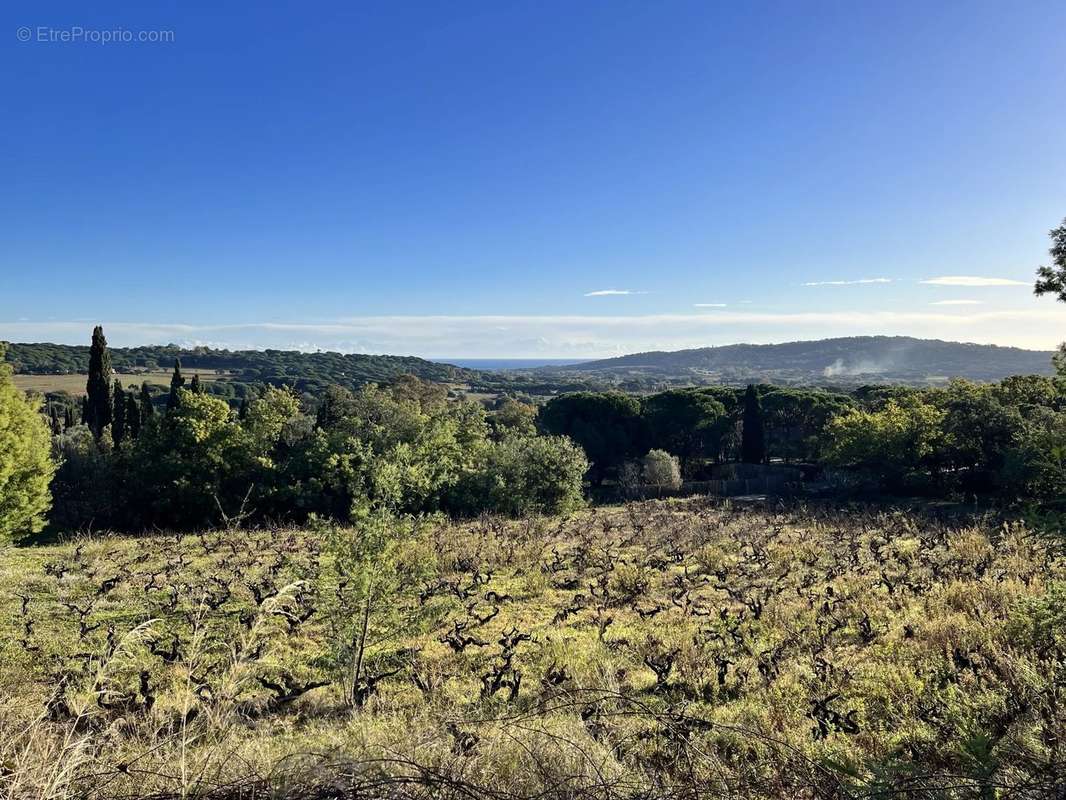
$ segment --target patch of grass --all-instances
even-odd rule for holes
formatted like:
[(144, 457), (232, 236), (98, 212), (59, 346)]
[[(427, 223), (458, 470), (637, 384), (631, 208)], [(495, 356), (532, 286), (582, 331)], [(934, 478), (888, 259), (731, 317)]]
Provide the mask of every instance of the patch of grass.
[[(31, 391), (42, 393), (63, 391), (75, 396), (80, 396), (86, 393), (87, 374), (32, 375), (28, 374), (15, 374), (13, 378), (15, 385), (25, 391)], [(126, 389), (139, 388), (144, 381), (154, 385), (169, 386), (172, 370), (151, 370), (133, 374), (115, 373), (114, 379), (120, 380)], [(197, 372), (203, 382), (210, 382), (228, 379), (232, 374), (221, 370), (205, 370)], [(189, 371), (186, 376), (187, 380), (191, 378), (193, 371)]]
[(1066, 568), (1048, 543), (1015, 526), (950, 527), (899, 513), (789, 509), (766, 511), (689, 500), (644, 503), (590, 511), (565, 519), (404, 525), (393, 561), (397, 587), (369, 609), (361, 701), (352, 708), (346, 686), (349, 633), (365, 607), (348, 599), (349, 584), (366, 576), (340, 573), (325, 541), (358, 532), (307, 530), (206, 532), (197, 536), (97, 537), (4, 552), (0, 568), (0, 790), (14, 797), (229, 796), (258, 791), (293, 797), (326, 796), (339, 786), (354, 796), (495, 797), (866, 796), (903, 791), (925, 797), (993, 797), (1005, 787), (1024, 786), (1033, 798), (1060, 788), (1066, 714), (1063, 615), (1055, 610)]

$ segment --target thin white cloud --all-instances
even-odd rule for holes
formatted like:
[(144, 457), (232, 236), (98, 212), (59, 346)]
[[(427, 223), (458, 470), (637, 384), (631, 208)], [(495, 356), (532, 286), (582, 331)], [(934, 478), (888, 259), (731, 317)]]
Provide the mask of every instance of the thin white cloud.
[(584, 294), (585, 297), (618, 296), (643, 295), (648, 293), (644, 291), (626, 290), (612, 289), (605, 289), (588, 292)]
[(969, 299), (946, 299), (932, 302), (929, 305), (935, 306), (963, 306), (982, 305), (984, 301)]
[(810, 287), (827, 286), (840, 286), (853, 285), (876, 284), (884, 284), (891, 283), (892, 279), (880, 277), (876, 278), (845, 280), (835, 280), (806, 282), (802, 285)]
[(1034, 307), (1030, 309), (955, 312), (944, 310), (859, 312), (855, 311), (770, 313), (723, 309), (713, 313), (624, 315), (464, 316), (390, 316), (360, 317), (316, 322), (258, 323), (211, 325), (148, 323), (110, 320), (74, 321), (0, 321), (0, 340), (87, 344), (93, 323), (101, 322), (112, 346), (177, 343), (184, 346), (205, 345), (235, 349), (290, 349), (447, 357), (560, 357), (591, 358), (652, 350), (671, 350), (743, 342), (766, 343), (858, 335), (901, 335), (1054, 350), (1066, 329), (1066, 308), (1060, 306)]
[(972, 276), (941, 276), (919, 281), (920, 283), (929, 285), (975, 287), (1008, 286), (1029, 286), (1029, 282), (1003, 278)]
[(723, 308), (727, 307), (727, 303), (696, 303), (692, 305), (697, 308)]

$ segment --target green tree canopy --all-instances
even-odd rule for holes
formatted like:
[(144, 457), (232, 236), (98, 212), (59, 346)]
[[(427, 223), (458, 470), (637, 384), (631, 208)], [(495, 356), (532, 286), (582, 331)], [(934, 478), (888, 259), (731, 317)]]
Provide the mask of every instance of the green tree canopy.
[(683, 467), (688, 468), (693, 459), (718, 454), (718, 441), (723, 433), (722, 426), (727, 421), (726, 406), (709, 394), (689, 389), (667, 391), (645, 398), (642, 404), (642, 412), (647, 425), (649, 445), (677, 456)]
[(590, 461), (589, 476), (592, 481), (599, 482), (612, 473), (626, 460), (643, 453), (645, 436), (640, 404), (637, 399), (618, 392), (579, 392), (556, 397), (549, 401), (541, 411), (540, 420), (542, 426), (549, 434), (567, 436), (582, 448)]
[(910, 474), (933, 468), (941, 461), (944, 443), (943, 424), (946, 412), (925, 401), (919, 395), (891, 401), (880, 411), (854, 409), (834, 418), (827, 427), (827, 460), (831, 465), (861, 469), (875, 476), (891, 487), (898, 488)]
[(3, 362), (4, 350), (0, 345), (0, 544), (9, 542), (23, 535), (39, 531), (43, 526), (51, 501), (49, 485), (55, 469), (51, 456), (51, 445), (48, 423), (40, 411), (39, 402), (28, 397), (11, 380), (11, 366)]

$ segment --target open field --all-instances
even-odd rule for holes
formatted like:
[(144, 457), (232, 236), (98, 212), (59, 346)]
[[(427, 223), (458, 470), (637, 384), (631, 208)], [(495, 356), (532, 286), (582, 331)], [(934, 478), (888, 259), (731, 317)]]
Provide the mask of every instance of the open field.
[(690, 500), (636, 504), (581, 513), (567, 520), (369, 523), (358, 531), (327, 528), (136, 538), (99, 537), (5, 551), (0, 564), (0, 795), (15, 797), (237, 796), (330, 797), (1034, 797), (1062, 796), (1066, 720), (1066, 563), (1046, 542), (1011, 524), (937, 524), (897, 512), (739, 509)]
[[(13, 378), (15, 385), (25, 391), (31, 391), (42, 393), (63, 391), (76, 396), (84, 395), (86, 391), (87, 374), (32, 375), (28, 374), (15, 374)], [(172, 370), (154, 370), (133, 374), (114, 373), (113, 378), (121, 381), (125, 388), (138, 387), (146, 381), (150, 384), (169, 386), (172, 374)], [(232, 374), (223, 370), (203, 370), (196, 372), (204, 382), (224, 380)], [(188, 371), (185, 376), (187, 381), (191, 379), (194, 372)]]

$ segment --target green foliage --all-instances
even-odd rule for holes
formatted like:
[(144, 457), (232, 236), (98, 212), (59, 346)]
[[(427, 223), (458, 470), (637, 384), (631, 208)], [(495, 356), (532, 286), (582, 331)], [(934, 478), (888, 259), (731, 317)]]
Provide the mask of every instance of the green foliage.
[(853, 409), (831, 420), (827, 430), (827, 462), (833, 466), (855, 468), (870, 472), (892, 488), (901, 488), (905, 479), (917, 471), (935, 465), (942, 457), (944, 439), (942, 427), (946, 413), (918, 397), (889, 400), (881, 411)]
[(692, 460), (703, 457), (716, 457), (719, 453), (719, 444), (728, 420), (725, 406), (715, 398), (704, 392), (689, 389), (662, 392), (644, 399), (641, 410), (647, 425), (648, 441), (656, 448), (678, 456), (683, 466), (688, 466)]
[(142, 426), (140, 414), (140, 405), (132, 389), (126, 396), (124, 418), (129, 436), (134, 439), (138, 438)]
[(526, 437), (511, 436), (490, 445), (483, 461), (461, 481), (452, 498), (455, 508), (471, 513), (480, 509), (511, 516), (565, 514), (583, 506), (582, 482), (589, 465), (583, 451), (567, 438), (556, 436)]
[(147, 382), (142, 382), (138, 398), (138, 402), (140, 421), (142, 426), (146, 426), (155, 414), (155, 408), (152, 400), (152, 396)]
[(53, 438), (53, 450), (58, 468), (51, 486), (54, 502), (49, 521), (52, 528), (65, 532), (79, 532), (118, 524), (119, 520), (115, 517), (114, 493), (121, 482), (114, 480), (116, 469), (115, 461), (105, 449), (102, 441), (96, 439), (86, 424), (68, 426), (60, 435)]
[(663, 450), (652, 449), (641, 460), (641, 476), (643, 484), (653, 487), (659, 491), (680, 489), (682, 482), (681, 470), (678, 458)]
[(126, 436), (127, 430), (127, 424), (126, 413), (127, 407), (126, 396), (120, 381), (116, 380), (114, 384), (112, 396), (113, 405), (112, 418), (112, 435), (113, 441), (116, 447), (121, 445)]
[[(205, 347), (183, 348), (168, 345), (109, 349), (116, 371), (127, 373), (164, 368), (179, 359), (186, 370), (219, 370), (232, 373), (232, 380), (248, 386), (259, 384), (287, 386), (301, 392), (322, 393), (329, 385), (340, 385), (352, 390), (371, 382), (388, 383), (405, 374), (413, 374), (425, 380), (444, 382), (478, 381), (481, 373), (412, 357), (384, 356), (327, 352), (310, 353), (274, 350), (238, 351), (218, 350)], [(89, 347), (39, 343), (14, 343), (8, 356), (18, 372), (32, 374), (86, 373), (89, 361)]]
[(112, 414), (111, 379), (112, 373), (111, 360), (104, 334), (101, 326), (96, 326), (93, 331), (89, 357), (88, 374), (83, 420), (99, 439), (105, 427), (112, 423)]
[(1066, 496), (1066, 412), (1054, 412), (1048, 409), (1037, 409), (1022, 423), (1020, 433), (1005, 453), (1002, 481), (1005, 489), (1019, 497), (1030, 497), (1045, 500), (1060, 500)]
[(513, 435), (523, 437), (527, 437), (536, 435), (537, 406), (530, 403), (520, 402), (510, 397), (505, 397), (500, 401), (495, 410), (488, 420), (494, 437), (498, 439)]
[(645, 436), (640, 403), (637, 399), (617, 392), (596, 393), (590, 392), (578, 392), (553, 398), (543, 408), (540, 415), (540, 424), (550, 434), (569, 437), (583, 449), (589, 460), (589, 477), (596, 484), (615, 472), (624, 461), (643, 453)]
[(319, 578), (319, 595), (327, 600), (321, 610), (328, 628), (329, 653), (324, 663), (344, 690), (345, 699), (352, 707), (363, 707), (374, 687), (367, 673), (375, 661), (382, 644), (415, 628), (417, 614), (405, 614), (393, 600), (402, 590), (405, 582), (412, 582), (424, 576), (406, 571), (399, 554), (405, 543), (411, 538), (416, 522), (396, 517), (387, 511), (378, 511), (360, 520), (353, 529), (326, 527), (323, 548), (325, 566)]
[(3, 348), (0, 346), (0, 546), (41, 529), (51, 502), (49, 484), (56, 467), (51, 458), (49, 427), (46, 417), (41, 414), (39, 401), (29, 398), (12, 383), (10, 366), (3, 362)]
[(744, 463), (755, 464), (762, 464), (766, 459), (766, 450), (764, 425), (760, 394), (755, 385), (749, 385), (744, 397), (742, 438), (741, 449), (741, 458)]
[(1051, 259), (1051, 265), (1040, 266), (1037, 272), (1038, 279), (1035, 286), (1035, 294), (1041, 295), (1050, 293), (1056, 295), (1059, 300), (1066, 302), (1066, 219), (1062, 224), (1049, 232), (1052, 242), (1049, 252)]
[(141, 524), (134, 527), (154, 525), (181, 528), (211, 525), (220, 522), (221, 513), (231, 513), (236, 497), (243, 496), (249, 484), (246, 479), (254, 453), (243, 430), (235, 423), (228, 403), (208, 395), (197, 395), (180, 388), (175, 391), (178, 401), (161, 424), (153, 426), (142, 434), (119, 463), (128, 478), (122, 487), (132, 495), (132, 502), (120, 504)]
[(1006, 453), (1016, 440), (1022, 425), (1022, 416), (1015, 404), (1005, 405), (1000, 396), (1013, 401), (1017, 392), (1008, 387), (998, 396), (993, 388), (964, 381), (953, 381), (948, 389), (930, 395), (931, 400), (944, 412), (942, 426), (944, 450), (940, 456), (956, 470), (966, 470), (965, 486), (970, 490), (977, 489), (987, 490), (994, 485), (995, 475), (1001, 470)]
[(175, 359), (173, 371), (170, 383), (170, 389), (166, 405), (167, 413), (171, 412), (177, 408), (181, 399), (181, 394), (180, 390), (184, 387), (185, 380), (181, 372), (181, 363), (179, 359)]
[(821, 457), (822, 439), (826, 425), (836, 416), (854, 407), (856, 402), (851, 396), (825, 391), (762, 387), (760, 398), (768, 456), (779, 458), (785, 461), (818, 461)]

